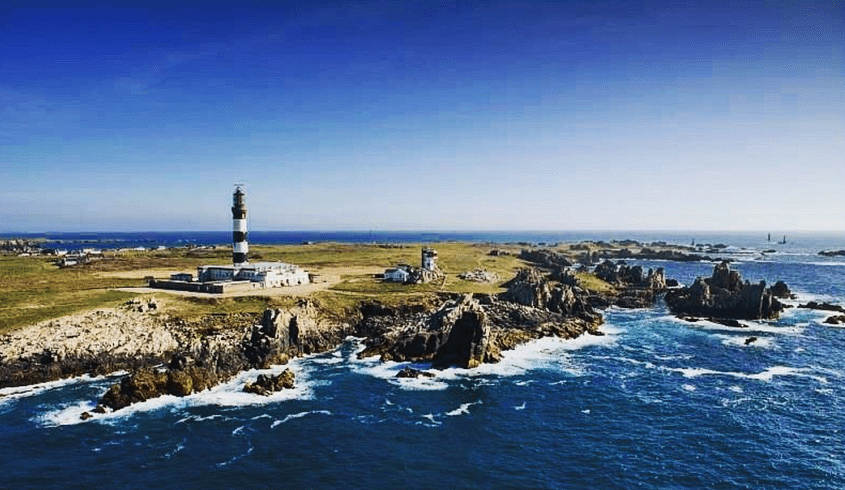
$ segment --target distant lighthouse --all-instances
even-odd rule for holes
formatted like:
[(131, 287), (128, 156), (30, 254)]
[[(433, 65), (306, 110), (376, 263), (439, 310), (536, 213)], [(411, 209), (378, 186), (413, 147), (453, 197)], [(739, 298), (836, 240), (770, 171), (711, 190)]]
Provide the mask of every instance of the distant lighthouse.
[(239, 265), (248, 262), (247, 217), (247, 209), (245, 204), (244, 193), (241, 189), (240, 185), (236, 185), (236, 189), (233, 195), (233, 204), (232, 208), (233, 220), (233, 261), (234, 265)]

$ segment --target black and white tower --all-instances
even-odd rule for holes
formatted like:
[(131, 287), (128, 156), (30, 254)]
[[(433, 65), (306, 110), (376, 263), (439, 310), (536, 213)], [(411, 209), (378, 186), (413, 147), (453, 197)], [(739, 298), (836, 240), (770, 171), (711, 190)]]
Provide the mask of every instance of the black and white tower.
[(241, 185), (236, 185), (236, 189), (233, 195), (233, 204), (232, 208), (233, 220), (233, 261), (234, 265), (239, 265), (248, 262), (247, 217), (247, 209), (245, 204), (244, 193), (241, 189)]

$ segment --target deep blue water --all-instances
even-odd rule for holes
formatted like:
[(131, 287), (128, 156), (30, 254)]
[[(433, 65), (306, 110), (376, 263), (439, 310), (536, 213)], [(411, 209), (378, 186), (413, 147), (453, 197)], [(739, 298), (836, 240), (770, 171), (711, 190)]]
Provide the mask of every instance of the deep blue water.
[[(409, 243), (451, 241), (507, 243), (525, 242), (534, 244), (541, 243), (573, 242), (587, 240), (617, 240), (632, 239), (647, 243), (657, 241), (665, 241), (672, 244), (687, 245), (692, 243), (725, 244), (741, 248), (774, 249), (780, 252), (817, 252), (824, 249), (845, 249), (845, 233), (828, 233), (824, 234), (802, 233), (787, 234), (787, 244), (778, 243), (785, 235), (772, 236), (772, 243), (767, 242), (767, 235), (763, 233), (751, 234), (690, 231), (685, 232), (629, 231), (439, 231), (249, 231), (249, 242), (256, 244), (299, 244), (304, 242), (379, 243)], [(193, 245), (221, 245), (230, 244), (232, 239), (231, 231), (194, 232), (110, 232), (70, 233), (0, 233), (0, 238), (24, 238), (45, 240), (43, 247), (74, 250), (89, 247), (109, 249), (143, 247), (150, 248), (160, 246), (171, 247)]]
[[(843, 489), (845, 478), (845, 329), (821, 324), (826, 315), (792, 308), (778, 321), (753, 322), (746, 331), (705, 323), (687, 324), (673, 319), (660, 303), (654, 309), (606, 311), (605, 336), (569, 340), (545, 339), (508, 352), (503, 362), (470, 371), (450, 368), (431, 380), (399, 380), (392, 376), (404, 365), (356, 359), (357, 341), (351, 338), (336, 351), (296, 360), (289, 365), (297, 374), (298, 388), (266, 399), (239, 392), (244, 381), (257, 375), (249, 372), (229, 384), (183, 399), (167, 397), (84, 422), (79, 421), (113, 379), (80, 379), (0, 393), (0, 477), (1, 488), (342, 488), (480, 488)], [(736, 268), (750, 280), (785, 280), (805, 300), (822, 299), (845, 304), (845, 261), (815, 256), (815, 249), (843, 248), (836, 242), (820, 240), (773, 256), (738, 249)], [(685, 282), (712, 272), (712, 264), (643, 262)], [(756, 238), (723, 236), (712, 240), (750, 248)], [(760, 339), (746, 347), (745, 339), (753, 335)]]

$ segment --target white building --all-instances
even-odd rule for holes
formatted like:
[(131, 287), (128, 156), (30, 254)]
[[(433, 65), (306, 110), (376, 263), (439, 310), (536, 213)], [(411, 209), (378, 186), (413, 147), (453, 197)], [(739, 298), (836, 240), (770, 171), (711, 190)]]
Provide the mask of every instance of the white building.
[(411, 272), (410, 267), (406, 265), (400, 265), (395, 268), (386, 269), (384, 273), (384, 280), (388, 282), (396, 282), (403, 283), (407, 282), (410, 276)]
[(197, 266), (197, 280), (201, 282), (236, 281), (250, 281), (254, 283), (259, 283), (264, 287), (276, 287), (302, 285), (310, 282), (308, 273), (296, 265), (278, 262), (259, 262), (255, 263), (245, 263), (233, 265), (213, 265)]

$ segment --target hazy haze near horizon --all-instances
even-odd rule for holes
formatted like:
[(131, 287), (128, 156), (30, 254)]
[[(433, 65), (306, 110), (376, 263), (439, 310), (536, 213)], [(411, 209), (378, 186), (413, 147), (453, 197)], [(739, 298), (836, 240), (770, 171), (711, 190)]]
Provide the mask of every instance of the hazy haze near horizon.
[(66, 8), (64, 2), (9, 2), (0, 7), (0, 160), (5, 188), (0, 199), (0, 230), (31, 232), (54, 230), (218, 230), (228, 228), (232, 183), (246, 182), (251, 229), (599, 230), (604, 229), (845, 230), (845, 209), (839, 201), (845, 170), (845, 11), (844, 2), (732, 2), (730, 6), (687, 7), (688, 2), (470, 2), (289, 2), (270, 8), (247, 2), (221, 9), (205, 5), (127, 8), (107, 6)]

